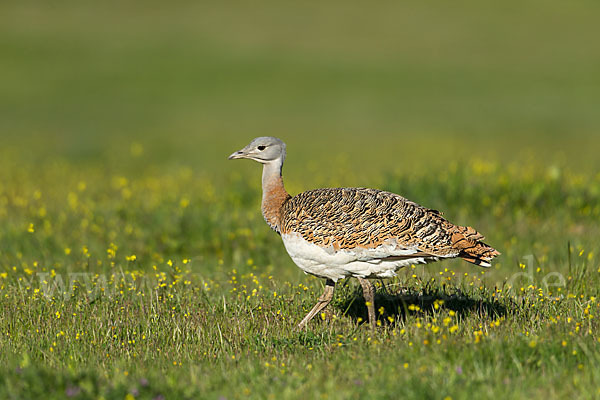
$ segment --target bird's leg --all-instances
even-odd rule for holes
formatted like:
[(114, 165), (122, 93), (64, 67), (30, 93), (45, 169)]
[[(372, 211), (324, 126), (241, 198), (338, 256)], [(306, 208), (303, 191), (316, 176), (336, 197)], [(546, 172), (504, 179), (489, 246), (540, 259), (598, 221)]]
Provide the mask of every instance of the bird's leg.
[(325, 289), (323, 293), (319, 298), (317, 303), (298, 325), (297, 328), (298, 330), (302, 330), (310, 320), (330, 303), (333, 297), (335, 287), (335, 283), (334, 281), (327, 279)]
[(367, 279), (358, 277), (358, 279), (362, 287), (363, 291), (363, 297), (365, 298), (366, 304), (368, 311), (369, 321), (371, 326), (371, 330), (374, 330), (376, 325), (376, 318), (374, 301), (375, 293), (375, 289), (373, 284)]

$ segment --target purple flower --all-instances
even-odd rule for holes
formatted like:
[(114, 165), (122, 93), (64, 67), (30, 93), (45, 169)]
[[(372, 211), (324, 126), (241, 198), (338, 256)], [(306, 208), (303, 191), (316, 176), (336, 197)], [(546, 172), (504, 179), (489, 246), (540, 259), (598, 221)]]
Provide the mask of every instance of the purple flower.
[(80, 393), (81, 389), (79, 387), (75, 386), (68, 386), (65, 391), (66, 396), (68, 397), (72, 397), (76, 396)]

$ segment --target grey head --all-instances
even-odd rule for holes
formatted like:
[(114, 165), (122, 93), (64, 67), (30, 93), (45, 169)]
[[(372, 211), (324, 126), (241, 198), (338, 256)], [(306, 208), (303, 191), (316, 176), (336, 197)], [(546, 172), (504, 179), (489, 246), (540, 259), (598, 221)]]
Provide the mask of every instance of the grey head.
[(263, 164), (268, 164), (276, 161), (281, 164), (283, 163), (286, 153), (286, 146), (284, 142), (275, 137), (258, 137), (254, 139), (246, 146), (242, 149), (230, 155), (227, 159), (240, 159), (244, 158), (254, 160)]

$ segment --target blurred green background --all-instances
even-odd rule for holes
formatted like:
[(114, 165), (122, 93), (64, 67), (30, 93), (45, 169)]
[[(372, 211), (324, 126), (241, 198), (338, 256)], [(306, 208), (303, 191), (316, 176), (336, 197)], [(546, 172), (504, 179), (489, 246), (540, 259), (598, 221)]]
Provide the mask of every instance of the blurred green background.
[(101, 161), (116, 167), (130, 165), (131, 154), (138, 155), (137, 166), (181, 164), (200, 170), (218, 172), (239, 167), (226, 163), (225, 157), (259, 135), (276, 135), (288, 142), (288, 173), (308, 188), (316, 183), (301, 173), (307, 165), (332, 167), (332, 163), (344, 163), (354, 175), (342, 183), (371, 186), (370, 174), (424, 167), (475, 158), (517, 162), (538, 158), (548, 164), (596, 171), (600, 163), (596, 154), (600, 143), (600, 56), (598, 48), (600, 4), (596, 1), (514, 1), (492, 2), (466, 1), (351, 2), (137, 1), (4, 1), (0, 5), (0, 137), (4, 151), (31, 161), (59, 157), (82, 163)]

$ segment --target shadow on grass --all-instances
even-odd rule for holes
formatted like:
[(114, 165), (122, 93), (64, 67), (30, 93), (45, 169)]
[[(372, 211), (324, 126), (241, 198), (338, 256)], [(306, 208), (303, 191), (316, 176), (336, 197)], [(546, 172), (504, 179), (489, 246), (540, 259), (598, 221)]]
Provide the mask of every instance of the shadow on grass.
[[(401, 289), (393, 292), (384, 286), (377, 289), (375, 300), (375, 306), (378, 317), (384, 324), (389, 322), (387, 317), (391, 316), (395, 320), (404, 320), (407, 315), (430, 315), (443, 309), (453, 311), (462, 316), (476, 314), (480, 316), (495, 319), (506, 315), (508, 311), (504, 305), (494, 299), (487, 299), (477, 298), (465, 293), (458, 288), (452, 287), (427, 286), (423, 289), (417, 290), (410, 288)], [(357, 287), (346, 296), (336, 308), (341, 309), (345, 315), (351, 318), (356, 322), (364, 323), (368, 322), (368, 314), (361, 288)], [(383, 314), (379, 311), (383, 306)]]

